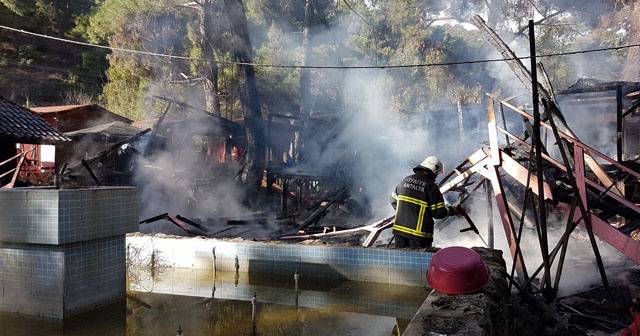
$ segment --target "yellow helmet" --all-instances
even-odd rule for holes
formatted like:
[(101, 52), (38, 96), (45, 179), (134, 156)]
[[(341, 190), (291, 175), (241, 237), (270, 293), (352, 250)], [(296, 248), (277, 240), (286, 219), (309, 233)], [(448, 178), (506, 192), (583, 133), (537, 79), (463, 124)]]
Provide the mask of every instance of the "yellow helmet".
[(439, 174), (444, 173), (444, 167), (442, 163), (438, 157), (434, 156), (428, 156), (421, 162), (419, 166), (423, 167), (430, 170), (435, 174)]

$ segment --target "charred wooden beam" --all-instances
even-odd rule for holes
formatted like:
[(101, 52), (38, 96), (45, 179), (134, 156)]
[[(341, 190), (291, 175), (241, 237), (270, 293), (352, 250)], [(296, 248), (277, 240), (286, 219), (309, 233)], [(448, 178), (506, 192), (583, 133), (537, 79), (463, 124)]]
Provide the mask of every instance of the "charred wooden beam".
[(311, 211), (317, 208), (325, 202), (326, 202), (334, 195), (330, 194), (327, 194), (306, 208), (307, 211)]
[(146, 224), (154, 222), (165, 218), (168, 214), (169, 213), (164, 213), (162, 214), (148, 218), (139, 222), (139, 224)]
[(177, 213), (175, 217), (178, 219), (190, 225), (202, 230), (206, 231), (206, 228), (201, 225), (201, 224), (194, 221), (190, 219), (185, 217), (178, 214)]
[[(108, 148), (102, 151), (90, 158), (84, 161), (89, 164), (109, 154), (118, 149), (124, 145), (132, 142), (151, 131), (151, 128), (148, 128), (140, 132), (139, 132), (131, 137), (124, 140), (118, 142), (114, 144)], [(62, 178), (66, 177), (84, 167), (83, 163), (72, 167), (65, 171), (61, 173)]]
[(303, 229), (317, 222), (321, 217), (325, 215), (328, 208), (335, 203), (343, 198), (347, 191), (347, 187), (342, 187), (334, 193), (330, 199), (326, 203), (322, 205), (309, 216), (299, 227), (299, 229)]
[(598, 92), (615, 91), (618, 86), (622, 86), (624, 95), (632, 94), (640, 90), (640, 82), (616, 81), (605, 81), (589, 78), (581, 78), (574, 84), (567, 89), (557, 92), (561, 94), (598, 93)]
[(82, 159), (81, 162), (82, 165), (87, 171), (94, 182), (98, 187), (101, 185), (100, 182), (97, 177), (92, 170), (86, 160)]
[(198, 226), (193, 225), (196, 229), (190, 227), (191, 223), (195, 223), (193, 221), (179, 215), (175, 215), (168, 213), (163, 213), (163, 214), (152, 217), (139, 222), (141, 224), (146, 224), (165, 219), (176, 225), (182, 229), (187, 233), (191, 235), (198, 236), (209, 236), (205, 228), (204, 228), (198, 224)]
[(622, 113), (621, 117), (623, 118), (627, 116), (628, 114), (632, 113), (637, 110), (640, 106), (640, 101), (639, 101), (635, 103), (625, 111)]
[(260, 224), (264, 224), (268, 222), (268, 218), (261, 218), (241, 219), (234, 219), (228, 218), (223, 220), (224, 225), (243, 225)]

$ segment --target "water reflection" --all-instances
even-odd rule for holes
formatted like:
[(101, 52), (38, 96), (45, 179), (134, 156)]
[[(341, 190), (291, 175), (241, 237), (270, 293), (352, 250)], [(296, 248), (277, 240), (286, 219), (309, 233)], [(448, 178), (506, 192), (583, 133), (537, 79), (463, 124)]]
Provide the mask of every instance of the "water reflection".
[(97, 335), (120, 336), (176, 335), (181, 331), (184, 336), (211, 335), (357, 335), (386, 336), (394, 334), (397, 322), (404, 328), (429, 293), (422, 287), (343, 281), (330, 281), (311, 278), (300, 274), (295, 277), (259, 277), (233, 272), (229, 274), (218, 272), (214, 278), (212, 272), (199, 273), (195, 270), (183, 270), (169, 269), (160, 277), (131, 285), (127, 301), (62, 321), (12, 313), (1, 313), (0, 335), (63, 336)]
[[(127, 335), (168, 335), (167, 331), (174, 331), (179, 324), (186, 335), (336, 335), (357, 335), (386, 336), (391, 335), (397, 320), (392, 317), (377, 316), (355, 313), (347, 310), (315, 309), (257, 302), (255, 327), (252, 320), (253, 308), (251, 301), (242, 301), (218, 299), (205, 299), (193, 297), (176, 297), (170, 298), (166, 295), (150, 293), (139, 293), (139, 298), (154, 307), (150, 310), (140, 307), (132, 308), (128, 321)], [(132, 325), (136, 326), (135, 330), (128, 327)]]
[(179, 325), (189, 334), (242, 335), (346, 335), (391, 335), (399, 324), (402, 330), (423, 302), (429, 292), (423, 287), (321, 279), (306, 276), (296, 273), (289, 277), (257, 275), (234, 272), (210, 272), (194, 269), (169, 269), (161, 279), (154, 279), (152, 283), (130, 284), (139, 300), (155, 308), (151, 309), (138, 308), (136, 314), (147, 317), (134, 323), (142, 326), (143, 321), (151, 320), (157, 306), (172, 313), (163, 315), (163, 319), (143, 328), (150, 328), (167, 323), (161, 329)]
[(7, 312), (0, 312), (0, 335), (23, 336), (70, 336), (68, 335), (79, 336), (97, 335), (106, 336), (123, 336), (127, 335), (127, 311), (126, 302), (122, 301), (63, 321), (59, 319), (46, 318), (17, 313)]

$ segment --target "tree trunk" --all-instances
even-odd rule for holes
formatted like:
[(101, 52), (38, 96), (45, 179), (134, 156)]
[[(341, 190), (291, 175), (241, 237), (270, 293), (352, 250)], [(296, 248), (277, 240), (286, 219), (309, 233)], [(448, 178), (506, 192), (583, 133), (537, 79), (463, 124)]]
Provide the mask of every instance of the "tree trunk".
[(251, 44), (244, 7), (242, 0), (223, 0), (228, 13), (231, 26), (234, 56), (238, 62), (239, 75), (244, 77), (246, 84), (246, 90), (242, 90), (241, 98), (246, 129), (247, 143), (247, 148), (245, 156), (245, 164), (239, 179), (248, 187), (246, 200), (250, 202), (256, 198), (261, 185), (265, 164), (265, 153), (266, 149), (264, 124), (261, 111), (259, 94), (256, 81), (252, 57)]
[(53, 15), (53, 22), (52, 26), (53, 32), (51, 33), (55, 36), (61, 36), (64, 32), (66, 28), (63, 23), (61, 18), (61, 14), (62, 10), (61, 8), (58, 0), (54, 0), (53, 3), (54, 12)]
[[(294, 157), (300, 160), (304, 160), (301, 149), (304, 147), (304, 138), (305, 138), (303, 130), (304, 126), (304, 121), (310, 114), (311, 108), (310, 69), (306, 68), (301, 68), (300, 73), (299, 87), (300, 95), (300, 119), (295, 123), (298, 123), (298, 130), (295, 135), (294, 144)], [(311, 55), (311, 47), (309, 43), (309, 33), (311, 22), (311, 18), (313, 11), (313, 6), (311, 0), (306, 0), (305, 7), (305, 11), (302, 47), (303, 47), (303, 52), (302, 65), (306, 66)]]
[[(310, 89), (310, 69), (306, 68), (302, 68), (300, 72), (300, 88), (301, 102), (300, 111), (303, 116), (309, 116), (311, 108)], [(303, 36), (303, 53), (302, 65), (306, 66), (311, 55), (311, 47), (309, 43), (309, 34), (311, 22), (311, 18), (313, 11), (313, 6), (310, 0), (306, 0)]]
[(218, 93), (218, 65), (214, 59), (213, 34), (213, 0), (203, 0), (199, 11), (200, 23), (199, 27), (200, 31), (200, 40), (201, 58), (208, 61), (199, 63), (199, 70), (203, 77), (203, 84), (205, 103), (205, 107), (207, 111), (217, 116), (221, 116), (220, 101)]

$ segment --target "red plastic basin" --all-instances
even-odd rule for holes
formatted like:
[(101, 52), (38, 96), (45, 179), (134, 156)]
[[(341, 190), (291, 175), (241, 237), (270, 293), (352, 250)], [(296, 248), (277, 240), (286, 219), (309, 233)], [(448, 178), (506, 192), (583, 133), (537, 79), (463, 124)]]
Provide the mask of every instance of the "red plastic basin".
[(486, 265), (478, 253), (469, 248), (457, 246), (443, 248), (433, 256), (426, 274), (427, 281), (432, 288), (440, 292), (448, 294), (470, 294), (481, 290), (489, 282), (489, 272)]

